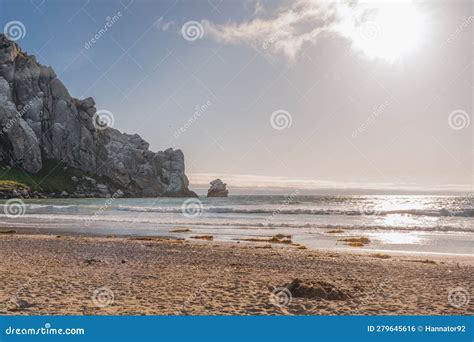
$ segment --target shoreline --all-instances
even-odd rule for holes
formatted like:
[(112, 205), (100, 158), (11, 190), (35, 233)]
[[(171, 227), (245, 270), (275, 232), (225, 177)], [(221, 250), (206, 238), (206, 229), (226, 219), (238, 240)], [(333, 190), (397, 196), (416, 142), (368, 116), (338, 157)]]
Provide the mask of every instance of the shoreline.
[[(393, 257), (411, 257), (423, 259), (432, 259), (436, 261), (451, 261), (474, 266), (474, 254), (463, 254), (436, 252), (407, 251), (384, 249), (363, 249), (356, 247), (330, 248), (332, 247), (314, 248), (306, 246), (303, 244), (309, 251), (367, 256), (366, 255), (381, 253)], [(101, 238), (113, 236), (120, 239), (137, 238), (145, 238), (169, 240), (181, 240), (191, 242), (197, 241), (178, 234), (173, 234), (172, 230), (168, 231), (169, 235), (117, 234), (108, 234), (103, 232), (79, 231), (75, 231), (65, 228), (55, 228), (57, 229), (46, 228), (36, 229), (28, 227), (11, 227), (13, 228), (0, 227), (0, 236), (9, 231), (14, 231), (14, 234), (23, 235), (65, 236), (82, 237)], [(257, 247), (264, 245), (262, 242), (246, 241), (241, 239), (235, 240), (226, 240), (212, 239), (215, 244), (232, 245), (239, 244)], [(200, 235), (200, 233), (196, 232), (192, 235)], [(301, 243), (297, 243), (294, 245), (301, 245)], [(284, 244), (279, 247), (285, 247)]]
[[(429, 260), (425, 257), (405, 256), (401, 257), (303, 249), (277, 244), (267, 245), (149, 237), (111, 237), (99, 236), (26, 234), (0, 234), (0, 275), (4, 280), (0, 286), (0, 314), (29, 315), (93, 314), (198, 315), (384, 315), (414, 314), (441, 315), (446, 314), (465, 315), (473, 313), (473, 302), (459, 307), (452, 306), (448, 300), (449, 292), (459, 288), (468, 289), (474, 278), (474, 266), (455, 260)], [(290, 300), (279, 292), (277, 296), (271, 292), (283, 287), (293, 287)], [(101, 296), (96, 292), (105, 291)]]

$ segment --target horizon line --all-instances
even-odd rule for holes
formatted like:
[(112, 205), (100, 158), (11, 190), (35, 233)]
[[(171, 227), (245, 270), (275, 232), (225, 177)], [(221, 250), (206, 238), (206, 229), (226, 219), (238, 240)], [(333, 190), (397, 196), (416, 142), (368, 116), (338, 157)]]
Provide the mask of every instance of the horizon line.
[(229, 190), (235, 189), (239, 192), (250, 189), (255, 192), (260, 192), (264, 191), (273, 192), (296, 190), (304, 192), (333, 192), (338, 191), (346, 193), (349, 192), (360, 192), (364, 191), (369, 192), (391, 192), (446, 193), (467, 194), (474, 193), (474, 189), (472, 184), (433, 184), (382, 182), (352, 182), (302, 178), (293, 178), (281, 176), (270, 176), (246, 174), (212, 173), (187, 173), (190, 184), (190, 188), (197, 190), (208, 190), (210, 181), (219, 178), (228, 185)]

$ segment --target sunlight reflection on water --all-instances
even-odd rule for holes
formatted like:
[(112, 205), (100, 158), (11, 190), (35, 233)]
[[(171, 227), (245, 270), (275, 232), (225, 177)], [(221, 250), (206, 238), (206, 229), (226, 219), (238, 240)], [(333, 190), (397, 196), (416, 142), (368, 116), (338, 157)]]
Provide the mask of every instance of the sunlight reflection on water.
[(371, 238), (385, 244), (423, 244), (424, 239), (420, 233), (414, 232), (407, 233), (399, 232), (381, 232), (379, 233), (373, 233), (369, 234)]

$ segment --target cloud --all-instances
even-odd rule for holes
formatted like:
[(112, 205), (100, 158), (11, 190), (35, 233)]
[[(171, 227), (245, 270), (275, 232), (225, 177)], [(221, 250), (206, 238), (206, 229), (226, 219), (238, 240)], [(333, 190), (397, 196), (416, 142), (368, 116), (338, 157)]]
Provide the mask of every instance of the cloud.
[[(240, 44), (245, 43), (264, 50), (270, 49), (284, 54), (291, 60), (295, 59), (298, 53), (306, 42), (315, 42), (321, 33), (328, 32), (328, 26), (331, 24), (327, 22), (332, 12), (328, 6), (323, 9), (317, 4), (311, 1), (297, 1), (292, 7), (278, 11), (272, 18), (268, 19), (256, 18), (247, 22), (217, 25), (207, 21), (202, 22), (205, 32), (219, 42), (226, 44)], [(258, 10), (257, 15), (263, 11)]]
[(265, 50), (282, 54), (293, 62), (301, 52), (306, 44), (313, 44), (326, 35), (334, 35), (347, 39), (355, 50), (368, 53), (371, 42), (367, 41), (374, 39), (370, 35), (379, 33), (371, 31), (379, 29), (373, 25), (374, 15), (384, 7), (390, 6), (379, 2), (353, 1), (337, 2), (310, 0), (298, 0), (290, 5), (284, 6), (272, 11), (259, 5), (259, 9), (255, 15), (264, 17), (257, 17), (249, 21), (238, 23), (234, 22), (223, 24), (216, 24), (206, 20), (202, 22), (206, 34), (221, 43), (228, 44), (248, 44), (260, 50)]

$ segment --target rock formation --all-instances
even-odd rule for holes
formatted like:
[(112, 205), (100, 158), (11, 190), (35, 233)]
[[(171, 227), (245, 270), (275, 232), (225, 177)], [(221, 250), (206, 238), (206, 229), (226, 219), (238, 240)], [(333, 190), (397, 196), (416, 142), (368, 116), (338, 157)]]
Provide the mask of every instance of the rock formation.
[(208, 191), (207, 197), (227, 197), (228, 195), (228, 191), (226, 188), (226, 184), (221, 181), (220, 179), (217, 179), (209, 183), (211, 186)]
[(90, 175), (108, 178), (128, 196), (196, 196), (188, 187), (188, 180), (185, 174), (184, 156), (180, 150), (169, 149), (163, 152), (153, 152), (148, 150), (149, 144), (138, 135), (125, 134), (108, 127), (97, 129), (93, 122), (96, 111), (94, 99), (90, 98), (79, 100), (71, 97), (67, 89), (57, 77), (52, 68), (40, 65), (35, 58), (22, 51), (16, 43), (8, 40), (4, 34), (0, 34), (0, 164), (20, 168), (31, 175), (39, 172), (47, 161), (61, 161), (69, 166), (83, 171)]

